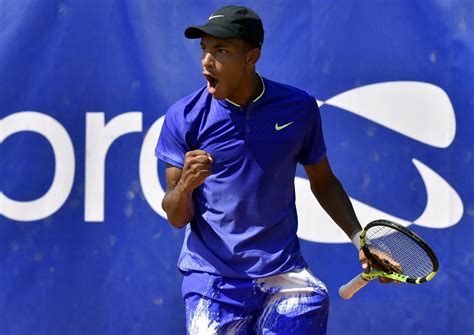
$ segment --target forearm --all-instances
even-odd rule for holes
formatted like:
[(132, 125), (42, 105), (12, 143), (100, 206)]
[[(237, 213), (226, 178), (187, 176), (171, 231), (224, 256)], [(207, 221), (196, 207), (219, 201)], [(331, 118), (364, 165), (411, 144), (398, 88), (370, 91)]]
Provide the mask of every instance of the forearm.
[(320, 204), (333, 220), (345, 233), (350, 238), (352, 238), (354, 234), (362, 229), (354, 211), (353, 207), (347, 194), (339, 181), (335, 176), (323, 186), (316, 187), (311, 187), (313, 193)]
[(194, 206), (192, 198), (192, 191), (185, 190), (182, 184), (178, 183), (175, 188), (171, 192), (167, 192), (162, 202), (162, 206), (167, 215), (167, 219), (171, 225), (178, 228), (182, 228), (192, 220), (194, 216)]

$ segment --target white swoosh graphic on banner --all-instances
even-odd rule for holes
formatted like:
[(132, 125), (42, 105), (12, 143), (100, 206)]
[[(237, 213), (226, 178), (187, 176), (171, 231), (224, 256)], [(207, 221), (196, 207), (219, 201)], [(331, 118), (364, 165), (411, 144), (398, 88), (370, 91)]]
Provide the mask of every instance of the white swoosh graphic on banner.
[[(418, 141), (435, 147), (444, 148), (451, 144), (456, 133), (455, 116), (453, 108), (448, 96), (441, 88), (431, 84), (419, 82), (386, 82), (361, 87), (344, 92), (324, 101), (316, 100), (319, 106), (326, 104), (335, 106), (361, 116)], [(438, 174), (418, 160), (411, 160), (420, 174), (426, 188), (427, 202), (422, 214), (412, 223), (429, 228), (447, 228), (458, 223), (462, 217), (464, 209), (462, 200), (455, 190)], [(315, 242), (338, 243), (350, 241), (341, 230), (317, 203), (312, 193), (307, 179), (295, 177), (296, 201), (299, 223), (298, 236), (303, 239)], [(412, 222), (389, 214), (352, 198), (350, 198), (359, 219), (363, 225), (375, 219), (384, 218), (409, 226)]]
[(399, 82), (386, 82), (363, 86), (339, 94), (323, 102), (318, 100), (318, 105), (328, 104), (348, 111), (370, 120), (418, 141), (435, 147), (446, 148), (452, 143), (456, 132), (455, 113), (447, 93), (439, 87), (429, 83), (409, 81), (401, 81)]

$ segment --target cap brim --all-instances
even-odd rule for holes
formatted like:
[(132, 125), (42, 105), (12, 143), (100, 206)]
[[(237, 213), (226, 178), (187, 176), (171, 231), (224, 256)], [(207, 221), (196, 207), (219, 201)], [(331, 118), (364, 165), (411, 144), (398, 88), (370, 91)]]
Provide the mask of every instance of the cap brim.
[(200, 38), (205, 34), (218, 38), (226, 39), (227, 38), (233, 38), (238, 36), (235, 32), (224, 27), (213, 25), (208, 24), (201, 26), (195, 26), (189, 27), (185, 30), (184, 34), (187, 38), (191, 39), (195, 39)]

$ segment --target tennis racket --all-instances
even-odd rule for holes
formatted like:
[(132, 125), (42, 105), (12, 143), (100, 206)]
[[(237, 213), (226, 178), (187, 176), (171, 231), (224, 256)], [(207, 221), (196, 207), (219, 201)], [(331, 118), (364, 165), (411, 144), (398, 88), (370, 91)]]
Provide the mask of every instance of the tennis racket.
[(415, 284), (420, 284), (431, 280), (435, 275), (438, 269), (439, 264), (436, 256), (430, 247), (417, 235), (411, 231), (397, 223), (386, 220), (376, 220), (368, 224), (360, 233), (360, 244), (363, 251), (375, 271), (371, 271), (370, 265), (368, 271), (360, 274), (344, 285), (340, 287), (339, 292), (340, 296), (344, 299), (350, 299), (357, 292), (368, 284), (371, 280), (382, 277), (391, 279), (400, 282)]

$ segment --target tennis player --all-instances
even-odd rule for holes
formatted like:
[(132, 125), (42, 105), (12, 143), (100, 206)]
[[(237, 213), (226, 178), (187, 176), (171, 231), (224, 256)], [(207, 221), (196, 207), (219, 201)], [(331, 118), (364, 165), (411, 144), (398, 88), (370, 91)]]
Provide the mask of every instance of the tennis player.
[[(226, 6), (212, 14), (205, 25), (189, 27), (184, 31), (187, 38), (201, 40), (201, 64), (207, 85), (176, 102), (167, 111), (155, 154), (166, 163), (166, 193), (162, 204), (171, 226), (187, 228), (178, 265), (184, 275), (182, 292), (185, 303), (188, 334), (326, 334), (329, 306), (326, 286), (311, 273), (301, 253), (298, 239), (294, 181), (297, 162), (303, 165), (317, 200), (340, 228), (355, 242), (361, 228), (347, 194), (331, 170), (326, 153), (319, 110), (314, 97), (299, 89), (264, 78), (255, 71), (264, 39), (263, 25), (258, 15), (250, 9), (239, 6)], [(359, 259), (365, 268), (368, 262), (359, 251)]]

